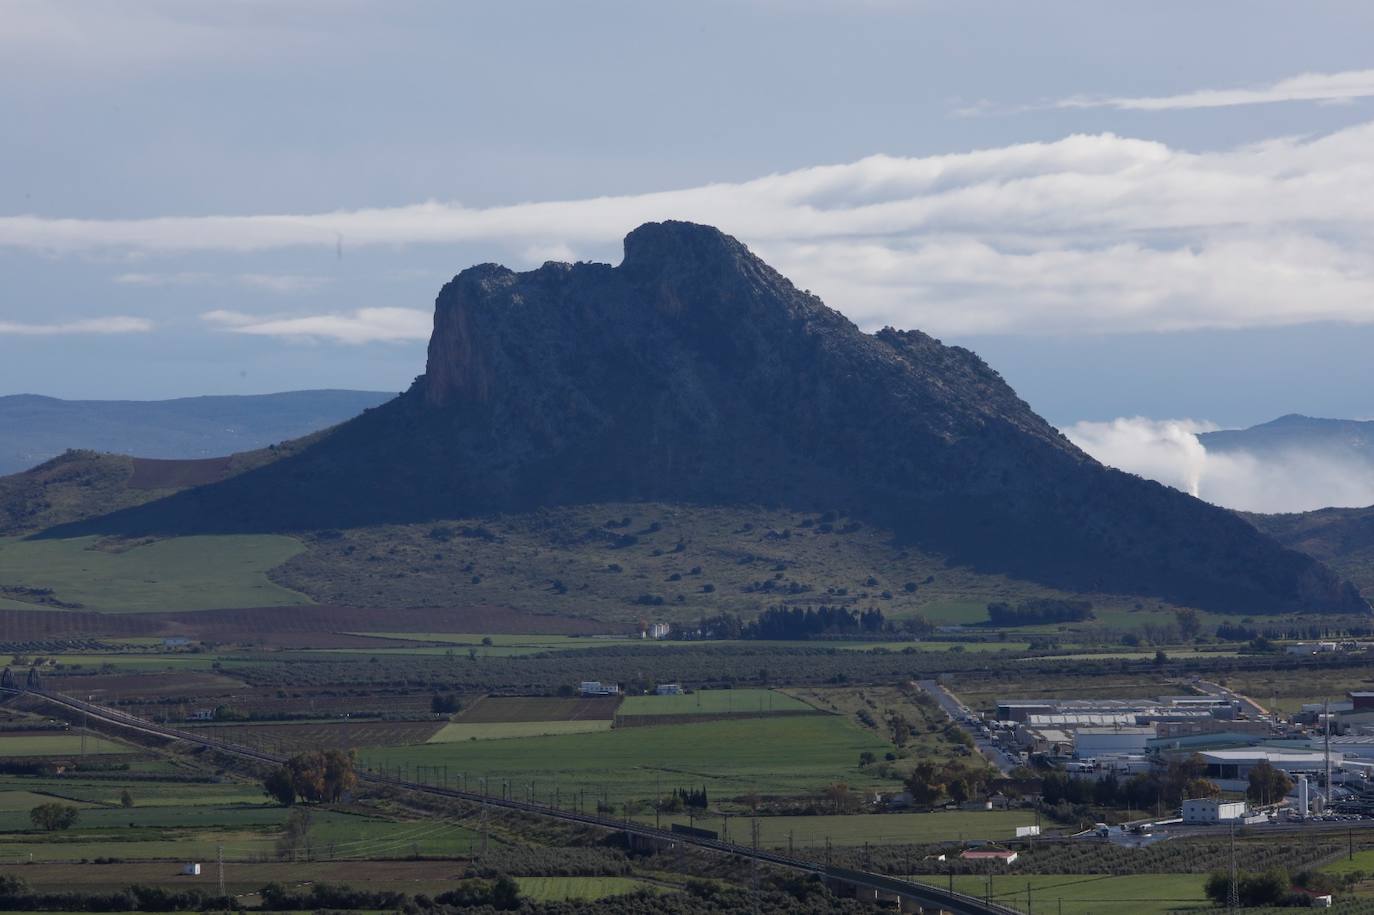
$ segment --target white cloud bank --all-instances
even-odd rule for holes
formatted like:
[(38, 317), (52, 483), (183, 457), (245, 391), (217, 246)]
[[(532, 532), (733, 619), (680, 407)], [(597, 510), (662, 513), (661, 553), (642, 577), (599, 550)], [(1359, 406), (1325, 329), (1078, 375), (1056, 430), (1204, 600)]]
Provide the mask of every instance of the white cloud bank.
[(1161, 97), (1125, 97), (1103, 98), (1077, 97), (1061, 100), (1053, 106), (1059, 108), (1090, 108), (1107, 107), (1119, 109), (1152, 111), (1225, 107), (1299, 101), (1337, 103), (1374, 96), (1374, 69), (1331, 73), (1308, 73), (1280, 80), (1269, 85), (1251, 88), (1207, 89)]
[(295, 247), (378, 246), (469, 243), (485, 258), (521, 261), (542, 252), (604, 256), (629, 229), (648, 220), (683, 219), (713, 224), (742, 239), (801, 286), (811, 289), (868, 329), (888, 323), (942, 334), (1130, 332), (1282, 325), (1315, 321), (1374, 322), (1374, 122), (1318, 137), (1289, 137), (1217, 152), (1195, 153), (1106, 133), (917, 159), (878, 155), (847, 164), (813, 167), (751, 180), (645, 194), (479, 208), (440, 202), (326, 213), (107, 220), (0, 216), (0, 245), (57, 255), (111, 250), (170, 256), (191, 251), (260, 251)]
[(45, 336), (83, 334), (97, 334), (101, 335), (137, 333), (152, 331), (154, 323), (144, 318), (125, 316), (110, 316), (100, 318), (76, 320), (67, 322), (38, 324), (0, 321), (0, 335)]
[(1245, 452), (1208, 452), (1196, 434), (1218, 428), (1211, 423), (1188, 420), (1154, 420), (1135, 416), (1106, 422), (1080, 422), (1063, 430), (1070, 440), (1102, 463), (1164, 483), (1215, 504), (1234, 509), (1266, 513), (1307, 511), (1330, 506), (1355, 507), (1374, 504), (1374, 466), (1360, 460), (1315, 449), (1296, 449), (1277, 455), (1259, 456)]
[(314, 291), (332, 282), (329, 277), (310, 275), (285, 274), (245, 273), (230, 275), (223, 275), (200, 272), (172, 272), (168, 273), (126, 273), (115, 276), (114, 281), (122, 285), (154, 287), (221, 286), (231, 284), (283, 294), (301, 293)]
[(202, 319), (219, 329), (242, 334), (309, 340), (326, 340), (350, 344), (428, 340), (431, 329), (431, 313), (416, 308), (361, 308), (352, 312), (296, 316), (257, 316), (229, 310), (215, 310), (203, 314)]

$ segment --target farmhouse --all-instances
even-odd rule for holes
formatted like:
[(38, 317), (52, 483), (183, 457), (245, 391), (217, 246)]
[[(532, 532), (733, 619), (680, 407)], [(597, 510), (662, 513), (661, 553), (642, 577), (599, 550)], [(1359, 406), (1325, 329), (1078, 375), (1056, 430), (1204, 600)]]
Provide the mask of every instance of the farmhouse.
[(620, 695), (620, 688), (618, 684), (604, 684), (599, 681), (581, 681), (579, 688), (579, 692), (584, 696), (599, 696)]
[(682, 686), (676, 683), (669, 683), (665, 684), (658, 684), (655, 688), (655, 695), (683, 695), (684, 693)]

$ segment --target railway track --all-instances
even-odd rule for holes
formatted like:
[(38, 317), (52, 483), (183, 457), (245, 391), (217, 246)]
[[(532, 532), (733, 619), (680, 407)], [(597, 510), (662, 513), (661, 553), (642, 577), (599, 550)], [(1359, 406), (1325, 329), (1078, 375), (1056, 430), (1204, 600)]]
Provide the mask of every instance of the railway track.
[[(944, 912), (956, 915), (1012, 915), (1016, 909), (960, 893), (871, 872), (839, 867), (708, 837), (677, 833), (632, 821), (569, 810), (535, 802), (515, 800), (368, 773), (358, 773), (360, 782), (406, 790), (621, 832), (652, 841), (685, 844), (818, 876), (830, 882), (847, 885), (868, 899), (903, 900), (903, 911)], [(4, 688), (0, 694), (30, 696), (110, 726), (204, 747), (243, 759), (274, 765), (284, 763), (286, 758), (251, 747), (161, 725), (118, 710), (47, 690)]]

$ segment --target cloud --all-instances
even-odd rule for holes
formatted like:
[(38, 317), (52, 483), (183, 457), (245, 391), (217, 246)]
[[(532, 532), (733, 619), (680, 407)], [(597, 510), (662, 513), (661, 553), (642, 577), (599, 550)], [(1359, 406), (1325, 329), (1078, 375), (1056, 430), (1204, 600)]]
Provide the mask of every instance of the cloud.
[(1259, 455), (1242, 451), (1208, 452), (1196, 433), (1215, 430), (1215, 424), (1190, 420), (1154, 420), (1136, 416), (1105, 422), (1080, 422), (1063, 430), (1069, 439), (1102, 463), (1164, 483), (1221, 506), (1246, 511), (1271, 513), (1307, 511), (1330, 506), (1354, 507), (1374, 504), (1374, 465), (1344, 454), (1318, 448), (1297, 448), (1274, 454)]
[(42, 324), (0, 321), (0, 335), (42, 336), (82, 334), (123, 334), (148, 332), (154, 328), (154, 323), (144, 318), (124, 316), (111, 316), (100, 318), (77, 320), (67, 322)]
[[(1152, 111), (1225, 107), (1295, 101), (1312, 101), (1328, 103), (1348, 102), (1359, 98), (1374, 97), (1374, 69), (1331, 73), (1308, 73), (1284, 79), (1268, 85), (1254, 88), (1208, 89), (1161, 97), (1125, 97), (1103, 98), (1077, 97), (1060, 100), (1052, 107), (1063, 108), (1090, 108), (1107, 107), (1119, 109)], [(965, 113), (978, 113), (979, 108), (963, 109)]]
[(322, 339), (351, 344), (429, 340), (432, 318), (429, 312), (416, 309), (400, 308), (363, 308), (351, 312), (300, 316), (256, 316), (228, 310), (216, 310), (204, 313), (202, 319), (222, 330), (244, 334), (301, 339)]
[(845, 164), (811, 167), (744, 181), (641, 194), (478, 208), (440, 202), (324, 213), (102, 220), (21, 216), (0, 217), (0, 245), (58, 255), (111, 250), (166, 255), (198, 251), (260, 251), (308, 247), (332, 249), (342, 236), (348, 247), (469, 244), (481, 259), (506, 259), (530, 265), (545, 257), (609, 256), (628, 229), (647, 221), (674, 218), (714, 224), (739, 237), (795, 281), (869, 328), (888, 323), (944, 334), (1011, 333), (1102, 333), (1272, 326), (1319, 321), (1374, 323), (1374, 157), (1374, 122), (1315, 137), (1287, 137), (1215, 152), (1193, 153), (1150, 141), (1103, 134), (926, 157), (873, 156)]
[(284, 294), (302, 293), (317, 290), (333, 281), (328, 277), (308, 275), (245, 273), (227, 276), (200, 272), (174, 272), (170, 273), (124, 273), (115, 277), (114, 281), (119, 284), (155, 287), (184, 286), (219, 286), (234, 284)]

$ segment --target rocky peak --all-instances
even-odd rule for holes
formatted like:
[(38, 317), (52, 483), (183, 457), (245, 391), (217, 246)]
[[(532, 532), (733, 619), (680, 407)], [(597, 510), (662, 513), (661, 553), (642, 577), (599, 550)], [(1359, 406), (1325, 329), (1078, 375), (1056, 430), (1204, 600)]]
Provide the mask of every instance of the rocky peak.
[(1237, 517), (1163, 486), (1101, 467), (1063, 438), (974, 354), (915, 331), (885, 330), (871, 336), (773, 270), (734, 239), (711, 227), (663, 221), (630, 232), (622, 264), (550, 264), (521, 274), (490, 263), (464, 270), (439, 292), (426, 371), (413, 389), (278, 464), (126, 514), (117, 529), (143, 533), (190, 521), (195, 529), (298, 530), (452, 518), (570, 504), (645, 501), (722, 505), (760, 504), (846, 512), (894, 530), (898, 537), (951, 560), (1071, 589), (1155, 595), (1198, 606), (1264, 612), (1312, 609), (1355, 611), (1366, 607), (1356, 591), (1310, 558), (1282, 549)]

